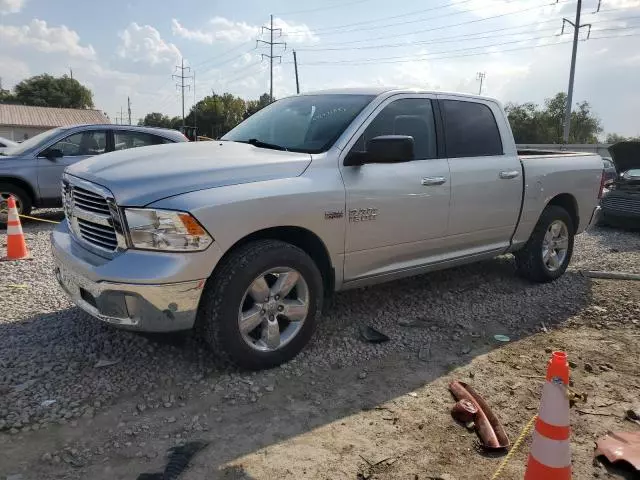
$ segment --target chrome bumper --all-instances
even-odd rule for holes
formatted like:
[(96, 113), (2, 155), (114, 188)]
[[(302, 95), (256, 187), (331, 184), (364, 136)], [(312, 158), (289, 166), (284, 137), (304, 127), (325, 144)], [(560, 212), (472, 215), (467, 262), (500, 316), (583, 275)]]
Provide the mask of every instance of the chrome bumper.
[[(153, 284), (135, 284), (105, 281), (88, 278), (87, 269), (92, 266), (86, 262), (86, 254), (84, 259), (73, 255), (77, 247), (62, 228), (52, 234), (52, 249), (55, 265), (55, 274), (60, 285), (75, 304), (86, 312), (100, 320), (125, 329), (152, 332), (164, 332), (190, 329), (194, 326), (198, 307), (205, 279), (175, 283)], [(157, 258), (155, 264), (162, 263), (162, 258)]]

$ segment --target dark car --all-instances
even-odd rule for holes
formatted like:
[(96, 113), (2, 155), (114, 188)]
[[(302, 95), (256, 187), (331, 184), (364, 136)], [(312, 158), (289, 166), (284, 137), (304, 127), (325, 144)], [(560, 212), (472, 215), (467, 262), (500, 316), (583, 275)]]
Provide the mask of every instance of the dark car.
[(10, 195), (15, 198), (19, 213), (28, 215), (32, 208), (61, 206), (61, 181), (63, 172), (66, 167), (89, 157), (109, 152), (139, 147), (189, 141), (180, 131), (159, 128), (122, 125), (105, 124), (103, 125), (78, 125), (58, 128), (46, 131), (0, 154), (0, 224), (6, 223), (7, 200)]
[(607, 224), (616, 224), (634, 227), (640, 227), (640, 141), (626, 141), (617, 143), (608, 148), (613, 162), (617, 170), (617, 175), (612, 183), (608, 186), (608, 190), (601, 202), (601, 222)]

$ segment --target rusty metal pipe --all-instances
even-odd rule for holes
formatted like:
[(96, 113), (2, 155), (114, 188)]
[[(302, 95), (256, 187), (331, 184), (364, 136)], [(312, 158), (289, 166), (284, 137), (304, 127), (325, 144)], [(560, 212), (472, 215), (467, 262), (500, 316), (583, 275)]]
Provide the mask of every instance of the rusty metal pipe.
[(486, 402), (475, 390), (464, 382), (455, 381), (450, 383), (449, 388), (451, 392), (457, 400), (467, 400), (473, 403), (478, 410), (475, 416), (475, 423), (477, 432), (485, 448), (494, 449), (500, 449), (509, 447), (509, 440), (503, 427)]

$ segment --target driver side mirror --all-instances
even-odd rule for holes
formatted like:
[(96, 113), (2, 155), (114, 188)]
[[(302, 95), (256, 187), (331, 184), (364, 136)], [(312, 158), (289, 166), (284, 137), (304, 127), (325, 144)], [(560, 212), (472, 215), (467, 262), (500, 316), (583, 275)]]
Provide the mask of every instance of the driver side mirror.
[(414, 141), (413, 137), (404, 135), (385, 135), (372, 138), (367, 144), (366, 148), (366, 152), (350, 152), (345, 159), (344, 166), (359, 166), (368, 163), (398, 163), (410, 161), (414, 159)]
[(59, 158), (62, 158), (64, 155), (61, 149), (55, 148), (50, 148), (42, 152), (40, 156), (48, 159), (52, 161), (54, 161)]

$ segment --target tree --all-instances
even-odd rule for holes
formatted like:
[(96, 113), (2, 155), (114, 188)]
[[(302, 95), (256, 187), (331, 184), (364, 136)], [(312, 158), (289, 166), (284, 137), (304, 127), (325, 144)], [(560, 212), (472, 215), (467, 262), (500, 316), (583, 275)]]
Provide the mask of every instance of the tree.
[(177, 116), (173, 117), (170, 117), (159, 112), (153, 112), (148, 114), (142, 119), (138, 120), (138, 125), (145, 126), (157, 127), (180, 130), (182, 124), (182, 118)]
[[(505, 108), (516, 142), (521, 144), (562, 143), (563, 139), (563, 122), (567, 95), (561, 92), (550, 98), (545, 100), (543, 108), (533, 103), (527, 103), (520, 105), (512, 103), (507, 104)], [(592, 112), (589, 103), (585, 101), (577, 104), (577, 110), (572, 111), (571, 118), (571, 129), (568, 143), (597, 143), (597, 136), (602, 130), (600, 120)]]
[(14, 88), (14, 95), (15, 103), (26, 105), (35, 106), (84, 109), (82, 108), (93, 108), (93, 93), (77, 81), (65, 75), (61, 77), (54, 77), (48, 74), (44, 74), (28, 78), (17, 84)]
[(247, 108), (246, 101), (229, 93), (219, 95), (212, 91), (212, 94), (200, 100), (190, 112), (186, 119), (187, 125), (193, 125), (195, 112), (197, 112), (197, 124), (200, 134), (211, 136), (213, 138), (218, 138), (222, 136), (234, 127), (244, 119)]
[(271, 100), (269, 94), (265, 93), (260, 96), (258, 100), (250, 100), (246, 102), (246, 110), (244, 118), (247, 118), (263, 108), (271, 103)]
[(153, 112), (148, 114), (142, 119), (138, 120), (138, 125), (145, 126), (159, 127), (170, 128), (170, 124), (171, 120), (168, 116), (163, 114), (159, 112)]
[(620, 135), (616, 133), (610, 133), (608, 134), (607, 134), (605, 142), (609, 144), (613, 144), (624, 141), (640, 141), (640, 136), (632, 137), (626, 137), (622, 135)]
[(15, 97), (11, 92), (11, 91), (3, 89), (0, 88), (0, 104), (3, 103), (8, 104), (12, 104), (16, 103), (16, 101)]

